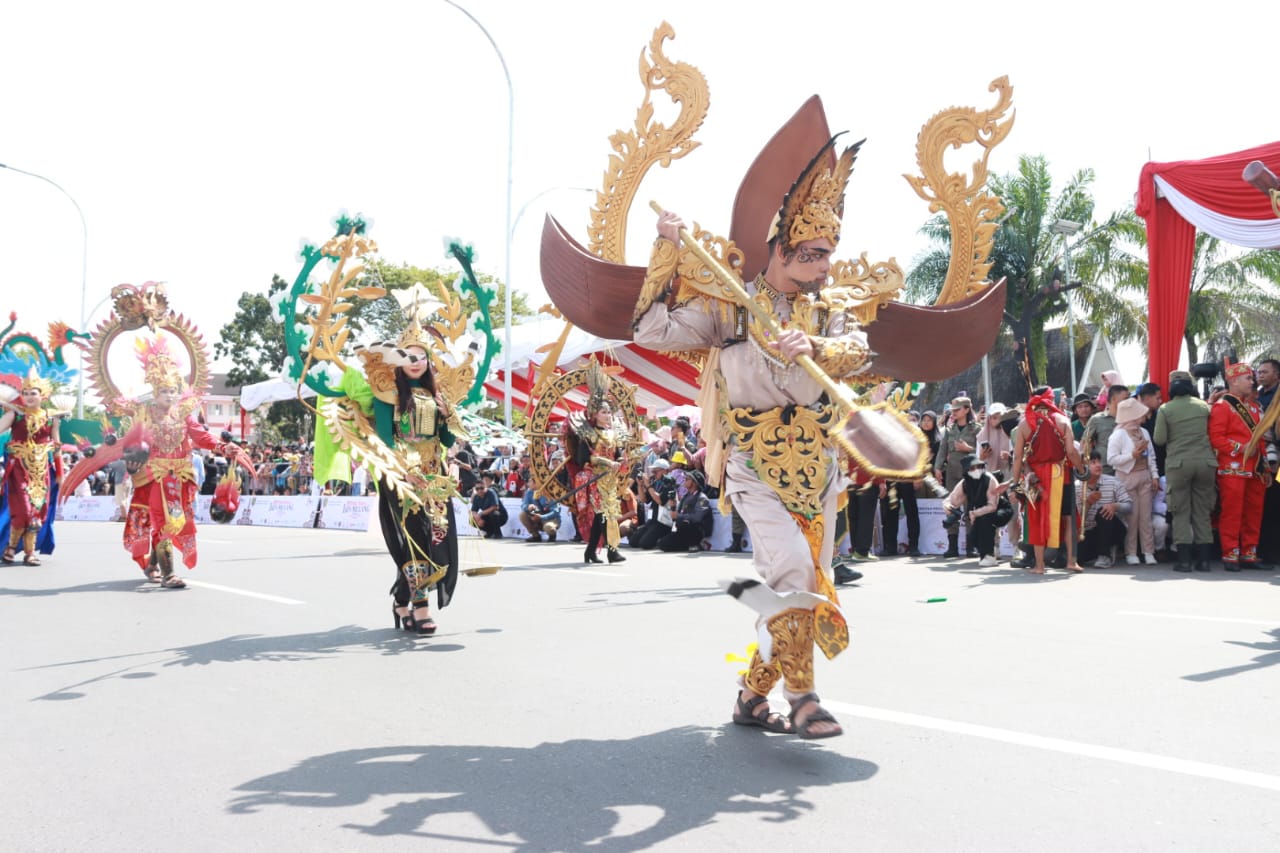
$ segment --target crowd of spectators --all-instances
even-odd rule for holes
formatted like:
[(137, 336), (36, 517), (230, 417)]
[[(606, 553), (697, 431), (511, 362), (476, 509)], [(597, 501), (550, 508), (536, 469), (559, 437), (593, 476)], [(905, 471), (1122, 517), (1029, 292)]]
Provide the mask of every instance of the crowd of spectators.
[[(1077, 472), (1064, 489), (1063, 504), (1078, 526), (1062, 534), (1079, 543), (1080, 563), (1106, 569), (1122, 561), (1131, 566), (1172, 562), (1179, 571), (1209, 571), (1209, 553), (1222, 553), (1217, 534), (1223, 507), (1214, 482), (1255, 477), (1271, 487), (1245, 493), (1244, 516), (1261, 509), (1261, 536), (1255, 560), (1223, 553), (1225, 569), (1272, 568), (1280, 562), (1280, 485), (1274, 482), (1279, 467), (1274, 432), (1264, 438), (1258, 471), (1239, 471), (1227, 461), (1242, 452), (1241, 442), (1210, 426), (1210, 410), (1216, 405), (1235, 407), (1235, 399), (1266, 412), (1280, 383), (1280, 361), (1268, 357), (1257, 365), (1256, 373), (1237, 369), (1241, 379), (1229, 387), (1224, 381), (1198, 392), (1190, 373), (1175, 372), (1168, 387), (1147, 381), (1130, 389), (1115, 372), (1104, 372), (1102, 386), (1068, 398), (1059, 391), (1056, 403), (1070, 419), (1070, 433), (1086, 469)], [(938, 483), (947, 491), (948, 559), (961, 557), (956, 543), (961, 526), (966, 530), (967, 555), (985, 567), (997, 564), (991, 528), (1008, 524), (1010, 542), (1019, 545), (1015, 566), (1028, 568), (1033, 560), (1020, 535), (1019, 490), (1011, 489), (1012, 433), (1024, 418), (1025, 403), (1012, 409), (998, 401), (983, 409), (962, 395), (938, 412), (910, 413), (929, 441), (930, 466)], [(875, 494), (882, 518), (893, 519), (884, 529), (882, 557), (900, 552), (918, 556), (919, 523), (909, 518), (915, 507), (891, 497), (890, 490), (925, 493), (923, 484), (868, 482), (861, 483), (848, 499), (852, 516), (875, 510)], [(855, 562), (877, 559), (869, 549), (871, 537), (852, 526)], [(898, 503), (908, 515), (908, 543), (897, 544), (897, 507), (886, 513), (889, 503)], [(1062, 548), (1055, 564), (1068, 565)], [(1233, 518), (1240, 510), (1234, 502), (1230, 508)]]

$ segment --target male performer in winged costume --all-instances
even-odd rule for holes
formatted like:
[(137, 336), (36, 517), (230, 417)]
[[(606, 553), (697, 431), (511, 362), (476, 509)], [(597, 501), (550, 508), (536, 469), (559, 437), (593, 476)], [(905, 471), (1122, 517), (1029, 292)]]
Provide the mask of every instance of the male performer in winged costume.
[[(730, 437), (722, 490), (752, 533), (754, 565), (768, 589), (751, 588), (753, 581), (729, 590), (759, 611), (760, 644), (742, 681), (733, 720), (811, 739), (841, 735), (841, 726), (820, 704), (814, 689), (813, 645), (816, 641), (830, 658), (847, 644), (847, 632), (827, 570), (831, 560), (834, 526), (823, 521), (834, 516), (841, 479), (827, 432), (836, 415), (823, 396), (823, 387), (792, 360), (806, 354), (833, 378), (849, 377), (868, 366), (866, 338), (848, 314), (823, 300), (832, 253), (839, 242), (844, 191), (856, 153), (856, 145), (843, 151), (832, 170), (827, 165), (834, 140), (825, 145), (791, 189), (770, 231), (767, 268), (747, 287), (753, 299), (765, 302), (783, 326), (782, 334), (771, 340), (743, 308), (696, 296), (669, 308), (667, 301), (679, 253), (681, 220), (670, 211), (659, 214), (657, 240), (636, 312), (634, 340), (641, 345), (664, 351), (711, 348), (707, 370), (722, 388), (720, 403)], [(781, 676), (792, 711), (788, 718), (770, 711), (766, 697)]]

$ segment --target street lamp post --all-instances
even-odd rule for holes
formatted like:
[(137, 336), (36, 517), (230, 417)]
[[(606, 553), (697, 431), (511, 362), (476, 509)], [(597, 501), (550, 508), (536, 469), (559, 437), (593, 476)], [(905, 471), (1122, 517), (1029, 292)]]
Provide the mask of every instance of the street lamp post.
[(443, 0), (465, 15), (481, 30), (492, 46), (501, 64), (508, 88), (508, 124), (505, 222), (504, 325), (505, 332), (504, 353), (504, 422), (509, 429), (512, 422), (512, 355), (512, 297), (511, 264), (512, 204), (514, 121), (514, 92), (511, 78), (505, 58), (491, 34), (469, 10), (453, 0)]
[[(1083, 227), (1082, 223), (1061, 219), (1056, 219), (1051, 226), (1051, 232), (1063, 236), (1065, 286), (1070, 287), (1070, 249), (1067, 243), (1067, 238), (1079, 232)], [(1071, 395), (1073, 400), (1078, 390), (1078, 379), (1077, 375), (1073, 300), (1071, 292), (1067, 290), (1065, 294), (1068, 308), (1068, 334), (1069, 360), (1071, 376)]]
[[(87, 284), (87, 225), (83, 212), (78, 203), (62, 186), (45, 176), (1, 163), (0, 169), (5, 169), (37, 179), (51, 185), (62, 193), (74, 206), (82, 224), (82, 261), (80, 326), (77, 331), (85, 333)], [(77, 418), (83, 418), (84, 375), (83, 354), (78, 373)]]
[(561, 190), (566, 190), (593, 193), (596, 191), (587, 187), (565, 186), (554, 186), (544, 189), (528, 199), (521, 207), (516, 214), (511, 226), (509, 237), (509, 241), (513, 241), (515, 232), (523, 216), (527, 210), (533, 203), (547, 194)]

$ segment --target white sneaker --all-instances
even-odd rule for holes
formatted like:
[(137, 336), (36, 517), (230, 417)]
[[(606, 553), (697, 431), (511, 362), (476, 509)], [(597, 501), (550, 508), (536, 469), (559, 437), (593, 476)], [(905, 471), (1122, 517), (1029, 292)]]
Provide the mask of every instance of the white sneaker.
[(1105, 557), (1099, 557), (1094, 563), (1094, 568), (1101, 569), (1105, 569), (1113, 567), (1113, 562), (1111, 558), (1103, 556)]
[(981, 558), (978, 564), (981, 567), (987, 568), (996, 566), (998, 563), (994, 556), (989, 555)]
[(1143, 563), (1147, 565), (1156, 565), (1158, 561), (1157, 560), (1154, 554), (1148, 553), (1143, 554)]
[(1140, 565), (1140, 560), (1137, 555), (1126, 555), (1125, 561), (1129, 565)]

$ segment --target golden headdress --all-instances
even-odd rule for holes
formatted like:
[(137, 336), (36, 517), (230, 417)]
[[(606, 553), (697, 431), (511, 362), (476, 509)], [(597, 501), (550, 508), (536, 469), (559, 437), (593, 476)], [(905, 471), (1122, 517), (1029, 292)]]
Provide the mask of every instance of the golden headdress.
[(185, 375), (174, 358), (165, 337), (158, 336), (152, 339), (138, 338), (135, 342), (138, 358), (144, 372), (144, 381), (154, 389), (169, 387), (185, 390)]
[(600, 411), (609, 403), (608, 398), (611, 386), (610, 377), (598, 360), (593, 356), (587, 364), (585, 378), (588, 389), (588, 399), (586, 405), (586, 412), (587, 416), (593, 416)]
[(767, 238), (768, 242), (780, 235), (784, 236), (786, 249), (793, 249), (802, 242), (825, 238), (838, 245), (840, 237), (845, 191), (858, 152), (865, 139), (847, 148), (839, 155), (833, 169), (825, 168), (825, 162), (840, 133), (828, 141), (806, 167), (790, 189), (772, 223)]
[[(444, 305), (420, 283), (415, 283), (412, 287), (391, 293), (401, 305), (405, 317), (406, 325), (395, 341), (377, 341), (367, 345), (355, 347), (356, 351), (367, 363), (372, 357), (380, 356), (383, 363), (393, 366), (403, 366), (429, 360), (437, 342), (444, 341), (441, 332), (426, 320)], [(419, 347), (426, 351), (425, 357), (408, 352), (410, 347)]]
[(39, 370), (36, 366), (32, 366), (22, 383), (21, 391), (33, 388), (41, 391), (42, 395), (45, 399), (49, 398), (53, 392), (52, 382), (40, 374)]

